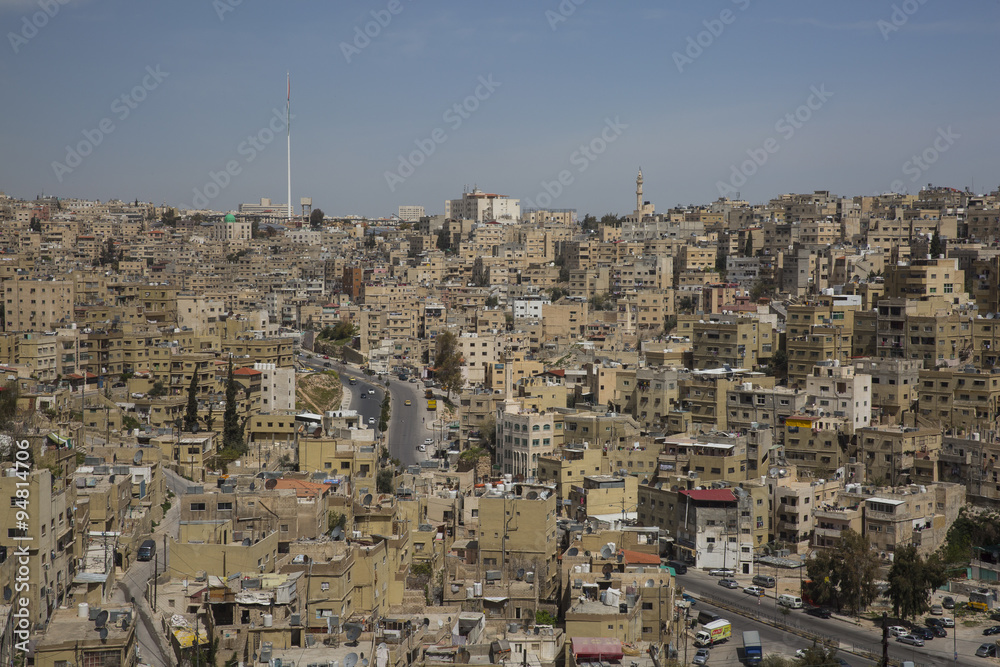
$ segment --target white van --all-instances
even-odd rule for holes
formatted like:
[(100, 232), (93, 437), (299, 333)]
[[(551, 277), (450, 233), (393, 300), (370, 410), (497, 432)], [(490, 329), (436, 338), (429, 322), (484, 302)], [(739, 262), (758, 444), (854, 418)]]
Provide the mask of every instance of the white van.
[(799, 609), (804, 606), (800, 597), (786, 594), (778, 595), (777, 604), (793, 609)]

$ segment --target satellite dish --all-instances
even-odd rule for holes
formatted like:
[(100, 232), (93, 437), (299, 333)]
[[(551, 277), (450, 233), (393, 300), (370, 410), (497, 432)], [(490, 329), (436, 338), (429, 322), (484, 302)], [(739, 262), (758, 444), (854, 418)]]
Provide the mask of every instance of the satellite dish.
[(363, 658), (361, 661), (361, 663), (362, 667), (368, 667), (369, 663), (369, 659), (367, 658)]
[(587, 525), (585, 531), (587, 534), (591, 534), (593, 532), (593, 528), (591, 525)]
[(136, 453), (133, 459), (133, 464), (138, 466), (141, 462), (143, 455), (143, 451), (139, 450), (141, 451), (136, 452)]
[(5, 602), (9, 602), (12, 597), (12, 590), (9, 586), (5, 586), (3, 590), (3, 598)]
[(363, 505), (368, 506), (370, 505), (373, 499), (372, 493), (371, 495), (370, 493), (365, 495), (362, 502)]
[(251, 482), (249, 488), (250, 491), (252, 492), (256, 490), (255, 483), (253, 482)]
[(355, 667), (359, 660), (358, 653), (351, 652), (345, 657), (344, 662), (344, 667)]
[(194, 433), (198, 433), (199, 429), (199, 428), (198, 424), (193, 424), (191, 427), (191, 432)]
[(273, 478), (272, 478), (265, 480), (265, 489), (270, 490), (275, 488), (277, 484), (277, 480)]
[(430, 619), (425, 617), (422, 622), (422, 624), (425, 628), (428, 627), (429, 627), (430, 621)]
[(106, 624), (109, 617), (109, 612), (106, 610), (101, 610), (98, 614), (96, 618), (96, 628), (100, 629), (106, 627)]
[(602, 571), (605, 577), (609, 577), (613, 570), (613, 566), (609, 563), (603, 566)]
[(109, 483), (113, 484), (115, 481), (116, 476), (113, 474), (112, 473), (109, 477)]
[(252, 546), (252, 543), (250, 538), (244, 538), (242, 542), (242, 546), (244, 547), (248, 547)]
[(348, 642), (356, 642), (362, 633), (362, 629), (360, 625), (354, 624), (348, 624), (345, 629)]
[(571, 547), (567, 552), (567, 556), (574, 557), (572, 556), (576, 556), (580, 553), (579, 552), (578, 548), (574, 547)]
[(102, 642), (106, 641), (106, 640), (108, 636), (108, 629), (105, 627), (103, 627), (99, 629), (99, 635), (100, 639)]
[(344, 529), (340, 526), (336, 526), (333, 530), (331, 534), (331, 538), (335, 541), (343, 540), (344, 536)]
[(613, 550), (610, 546), (606, 545), (600, 549), (600, 556), (603, 558), (610, 558), (613, 554)]
[(524, 578), (525, 570), (522, 568), (517, 571), (516, 578), (519, 581), (523, 579)]

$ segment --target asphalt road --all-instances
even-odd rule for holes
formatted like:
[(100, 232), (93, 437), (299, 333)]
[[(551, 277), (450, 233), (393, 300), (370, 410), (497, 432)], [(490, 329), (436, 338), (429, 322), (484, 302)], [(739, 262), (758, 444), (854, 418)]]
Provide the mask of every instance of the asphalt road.
[[(387, 376), (389, 383), (390, 405), (390, 418), (388, 432), (388, 448), (391, 456), (405, 466), (413, 465), (433, 455), (433, 447), (428, 447), (426, 452), (419, 452), (417, 448), (428, 438), (434, 438), (432, 426), (434, 414), (427, 411), (423, 383), (400, 382), (395, 376)], [(309, 358), (301, 356), (297, 360), (302, 366), (318, 370), (337, 370), (344, 387), (345, 395), (349, 395), (349, 408), (358, 411), (367, 425), (369, 418), (374, 417), (377, 428), (385, 386), (380, 379), (363, 374), (360, 369), (316, 356)], [(355, 377), (356, 385), (349, 385), (349, 377)], [(368, 398), (360, 399), (362, 390), (368, 394)], [(410, 400), (411, 405), (405, 405), (405, 400)]]
[[(761, 630), (762, 641), (771, 636), (778, 645), (795, 647), (791, 651), (777, 650), (772, 652), (792, 654), (794, 650), (808, 645), (808, 640), (768, 625), (767, 635), (758, 625), (764, 625), (756, 618), (791, 624), (801, 629), (839, 642), (843, 652), (854, 647), (881, 654), (881, 632), (840, 618), (821, 619), (805, 614), (803, 610), (791, 610), (787, 616), (781, 615), (781, 607), (776, 606), (774, 597), (763, 597), (758, 605), (756, 598), (742, 592), (742, 586), (750, 582), (748, 577), (738, 577), (741, 588), (728, 589), (718, 585), (718, 577), (711, 577), (706, 573), (690, 569), (687, 574), (678, 577), (678, 583), (688, 592), (699, 598), (706, 595), (735, 606), (742, 611), (738, 619), (728, 610), (719, 614), (733, 622), (733, 632), (749, 629)], [(974, 656), (975, 651), (984, 640), (957, 638), (958, 663), (954, 661), (955, 641), (953, 635), (954, 629), (948, 629), (949, 637), (927, 641), (924, 647), (914, 647), (890, 640), (889, 647), (890, 658), (901, 661), (912, 660), (918, 665), (981, 665), (988, 661)], [(860, 658), (844, 653), (842, 657), (852, 665), (869, 664)], [(708, 608), (709, 602), (700, 599), (695, 609)], [(772, 651), (765, 645), (765, 654)], [(773, 596), (773, 591), (767, 591), (768, 595)]]

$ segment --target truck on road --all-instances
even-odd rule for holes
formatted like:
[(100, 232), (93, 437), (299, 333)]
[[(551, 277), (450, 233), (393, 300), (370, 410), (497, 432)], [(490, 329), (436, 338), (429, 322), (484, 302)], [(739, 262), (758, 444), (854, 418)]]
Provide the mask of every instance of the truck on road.
[(731, 624), (728, 620), (720, 619), (704, 625), (695, 635), (695, 645), (701, 647), (710, 647), (726, 640), (731, 636)]
[(749, 666), (758, 665), (762, 662), (763, 656), (762, 646), (759, 632), (755, 631), (744, 631), (742, 634), (743, 639), (744, 659), (744, 663)]

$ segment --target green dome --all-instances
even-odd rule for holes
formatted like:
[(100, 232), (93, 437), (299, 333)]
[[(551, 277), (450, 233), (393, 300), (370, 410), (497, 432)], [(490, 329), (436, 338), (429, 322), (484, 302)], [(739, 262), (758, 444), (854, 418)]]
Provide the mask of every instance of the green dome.
[(234, 215), (231, 213), (225, 216), (224, 221), (224, 222), (229, 223), (235, 223), (236, 219)]

